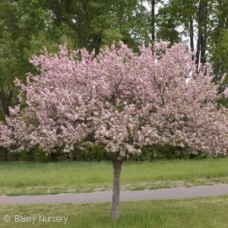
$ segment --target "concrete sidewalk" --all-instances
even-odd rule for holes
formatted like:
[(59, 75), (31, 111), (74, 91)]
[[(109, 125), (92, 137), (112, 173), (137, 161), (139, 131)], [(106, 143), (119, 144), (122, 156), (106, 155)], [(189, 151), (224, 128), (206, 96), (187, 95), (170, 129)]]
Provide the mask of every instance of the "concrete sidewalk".
[[(153, 190), (131, 191), (125, 191), (121, 192), (120, 197), (121, 201), (129, 201), (148, 200), (171, 199), (176, 199), (189, 198), (200, 197), (215, 196), (224, 195), (228, 195), (228, 184), (217, 184), (219, 185), (207, 186), (201, 186), (186, 188), (180, 187), (182, 188), (177, 188), (161, 189)], [(45, 203), (49, 204), (72, 203), (93, 203), (112, 202), (112, 192), (94, 192), (92, 193), (65, 194), (49, 195), (25, 196), (0, 196), (0, 205), (9, 204), (13, 205), (20, 204), (41, 204)]]

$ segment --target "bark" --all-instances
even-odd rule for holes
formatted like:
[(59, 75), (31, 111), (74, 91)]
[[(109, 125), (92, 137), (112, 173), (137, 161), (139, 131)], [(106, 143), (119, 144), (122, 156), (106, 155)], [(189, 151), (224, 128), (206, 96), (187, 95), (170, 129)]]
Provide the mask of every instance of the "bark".
[(206, 56), (207, 40), (207, 25), (208, 9), (208, 3), (206, 3), (208, 2), (204, 3), (203, 8), (203, 34), (201, 44), (201, 63), (204, 65), (206, 62)]
[(102, 38), (100, 34), (96, 34), (93, 39), (93, 40), (91, 44), (91, 51), (94, 47), (95, 51), (95, 55), (98, 55), (99, 54), (102, 43)]
[(198, 15), (198, 33), (197, 44), (196, 59), (196, 70), (198, 73), (200, 62), (200, 56), (201, 48), (202, 32), (202, 18), (201, 11), (202, 11), (201, 7), (202, 9), (201, 4), (201, 0), (199, 4)]
[(1, 84), (0, 87), (0, 109), (3, 113), (4, 116), (9, 116), (9, 106), (13, 105), (12, 104), (13, 94), (13, 90), (14, 89), (10, 88), (9, 84), (4, 84), (6, 85)]
[(113, 188), (112, 205), (112, 220), (114, 221), (118, 220), (119, 216), (119, 211), (120, 193), (120, 175), (121, 173), (122, 161), (117, 159), (114, 159), (113, 162)]
[(155, 4), (156, 4), (155, 0), (151, 0), (151, 33), (152, 47), (151, 46), (152, 51), (152, 55), (154, 55), (154, 51), (155, 35)]
[(152, 43), (156, 42), (155, 41), (155, 0), (151, 0), (151, 35)]
[(206, 55), (207, 37), (207, 26), (208, 8), (208, 4), (207, 0), (200, 0), (199, 4), (198, 15), (198, 38), (197, 43), (196, 60), (196, 64), (197, 68), (196, 71), (198, 72), (200, 67), (200, 63), (204, 64), (206, 61)]
[[(194, 32), (193, 21), (193, 17), (192, 14), (189, 18), (190, 32), (190, 45), (191, 51), (194, 51)], [(194, 60), (194, 55), (193, 58)]]

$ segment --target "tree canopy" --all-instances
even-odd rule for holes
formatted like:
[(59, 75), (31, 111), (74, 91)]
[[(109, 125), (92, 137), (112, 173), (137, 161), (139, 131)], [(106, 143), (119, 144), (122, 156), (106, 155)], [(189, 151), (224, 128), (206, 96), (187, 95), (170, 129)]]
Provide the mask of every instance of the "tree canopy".
[(8, 106), (17, 103), (16, 92), (12, 81), (17, 77), (25, 79), (26, 72), (31, 72), (35, 70), (28, 61), (32, 54), (39, 53), (43, 46), (47, 47), (49, 51), (56, 53), (59, 45), (67, 42), (68, 48), (72, 49), (85, 47), (89, 51), (95, 50), (97, 54), (103, 49), (105, 45), (111, 45), (113, 39), (117, 41), (121, 40), (136, 52), (139, 45), (143, 44), (147, 45), (156, 41), (163, 40), (170, 41), (170, 45), (177, 42), (188, 41), (191, 50), (196, 52), (194, 57), (197, 64), (197, 69), (209, 61), (213, 65), (213, 69), (216, 80), (221, 78), (223, 74), (228, 71), (227, 64), (227, 15), (228, 3), (224, 0), (209, 0), (191, 1), (175, 0), (167, 1), (155, 0), (149, 1), (145, 0), (132, 0), (128, 1), (124, 0), (112, 1), (90, 0), (86, 1), (82, 0), (66, 0), (53, 1), (35, 0), (31, 1), (25, 0), (5, 0), (0, 3), (0, 76), (0, 118), (9, 114)]

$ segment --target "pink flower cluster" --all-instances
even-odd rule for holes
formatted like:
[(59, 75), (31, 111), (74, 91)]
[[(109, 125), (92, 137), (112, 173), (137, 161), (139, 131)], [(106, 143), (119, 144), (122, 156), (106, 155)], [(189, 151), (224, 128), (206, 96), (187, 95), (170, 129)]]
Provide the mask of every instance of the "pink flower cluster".
[(225, 97), (228, 97), (228, 88), (227, 86), (224, 92)]
[(17, 80), (16, 84), (20, 89), (19, 99), (22, 104), (10, 109), (11, 115), (7, 120), (7, 125), (0, 125), (0, 145), (6, 147), (16, 142), (19, 148), (28, 148), (38, 145), (44, 150), (50, 152), (60, 147), (70, 152), (76, 144), (91, 140), (91, 134), (95, 143), (103, 144), (108, 152), (119, 158), (126, 158), (133, 154), (139, 154), (143, 146), (157, 144), (179, 146), (195, 152), (202, 150), (208, 153), (221, 153), (226, 154), (228, 149), (228, 111), (224, 107), (218, 110), (216, 105), (218, 85), (213, 84), (210, 70), (195, 73), (195, 65), (192, 59), (192, 54), (184, 44), (176, 44), (169, 48), (166, 43), (162, 42), (155, 45), (152, 53), (151, 47), (141, 47), (138, 55), (121, 42), (117, 48), (114, 44), (109, 48), (104, 49), (99, 55), (90, 54), (84, 49), (68, 53), (66, 46), (62, 46), (58, 55), (49, 54), (46, 50), (39, 56), (33, 56), (31, 62), (40, 71), (39, 75), (28, 75), (26, 85)]

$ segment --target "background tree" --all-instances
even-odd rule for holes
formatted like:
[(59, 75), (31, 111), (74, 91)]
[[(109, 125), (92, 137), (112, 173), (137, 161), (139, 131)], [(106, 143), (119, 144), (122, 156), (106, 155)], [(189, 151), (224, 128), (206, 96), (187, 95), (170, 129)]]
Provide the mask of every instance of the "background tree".
[(26, 60), (34, 53), (39, 53), (39, 51), (44, 45), (52, 52), (57, 52), (58, 45), (67, 42), (70, 49), (86, 47), (91, 52), (94, 48), (97, 54), (106, 45), (110, 45), (113, 40), (121, 40), (135, 51), (141, 43), (147, 45), (152, 41), (165, 40), (170, 41), (171, 45), (176, 42), (180, 42), (189, 39), (190, 49), (196, 51), (195, 59), (197, 63), (204, 64), (205, 60), (211, 62), (213, 66), (215, 75), (219, 79), (227, 70), (227, 62), (226, 57), (227, 15), (228, 3), (224, 0), (188, 0), (170, 0), (172, 1), (150, 0), (145, 1), (139, 0), (133, 0), (127, 1), (123, 0), (113, 1), (91, 0), (86, 1), (78, 0), (57, 1), (53, 0), (48, 1), (40, 0), (35, 0), (31, 1), (25, 0), (5, 0), (0, 2), (0, 45), (1, 49), (0, 56), (0, 116), (9, 115), (8, 106), (17, 102), (15, 89), (12, 82), (15, 77), (25, 78), (25, 73), (34, 69)]
[(210, 39), (211, 41), (208, 50), (211, 56), (211, 61), (213, 65), (215, 75), (217, 79), (221, 78), (221, 77), (224, 73), (228, 72), (227, 59), (227, 52), (228, 48), (227, 44), (228, 24), (228, 2), (226, 1), (220, 0), (222, 1), (214, 1), (212, 10), (211, 23), (211, 35)]
[(85, 47), (89, 50), (95, 49), (97, 54), (103, 45), (110, 45), (113, 40), (120, 40), (120, 39), (134, 47), (138, 47), (139, 43), (138, 40), (145, 40), (147, 35), (145, 31), (146, 26), (145, 23), (146, 18), (145, 9), (141, 1), (133, 0), (128, 1), (122, 0), (112, 1), (92, 0), (86, 1), (80, 0), (74, 1), (70, 0), (66, 1), (59, 1), (56, 5), (56, 1), (50, 1), (46, 2), (46, 7), (53, 13), (56, 26), (57, 25), (66, 24), (70, 31), (76, 31), (76, 46), (80, 48)]
[(177, 1), (172, 1), (164, 3), (162, 7), (160, 7), (157, 16), (157, 28), (158, 26), (157, 35), (157, 40), (164, 40), (169, 41), (171, 45), (176, 42), (180, 42), (181, 40), (181, 36), (179, 32), (178, 33), (178, 28), (180, 25), (180, 16), (179, 14), (181, 13), (180, 8), (181, 4)]
[(197, 71), (199, 71), (200, 64), (202, 64), (204, 65), (206, 61), (206, 53), (207, 45), (208, 31), (207, 33), (208, 27), (208, 0), (199, 0), (198, 11), (197, 15), (198, 29), (197, 47), (196, 52), (196, 59)]
[(1, 80), (0, 89), (0, 106), (3, 115), (9, 115), (8, 107), (15, 99), (14, 88), (12, 82), (16, 76), (22, 78), (23, 78), (26, 72), (33, 70), (32, 65), (28, 63), (28, 59), (33, 53), (37, 53), (51, 38), (47, 36), (51, 29), (51, 21), (49, 24), (49, 15), (41, 6), (42, 1), (25, 1), (27, 0), (19, 1), (8, 0), (0, 2), (0, 31), (1, 29), (0, 38), (1, 51), (0, 54), (0, 82)]
[(156, 2), (155, 0), (151, 0), (151, 39), (153, 44), (155, 41), (155, 12)]
[(38, 53), (41, 48), (45, 45), (54, 54), (57, 50), (58, 45), (67, 42), (69, 49), (86, 47), (91, 52), (94, 48), (97, 54), (104, 45), (110, 45), (113, 40), (122, 40), (136, 50), (141, 43), (149, 43), (149, 18), (142, 1), (133, 0), (127, 1), (123, 0), (113, 1), (89, 0), (90, 1), (78, 0), (74, 1), (70, 0), (65, 1), (61, 0), (57, 1), (53, 0), (48, 1), (42, 0), (23, 0), (19, 1), (15, 0), (5, 0), (0, 2), (0, 46), (1, 50), (0, 55), (0, 118), (9, 114), (8, 106), (17, 102), (15, 89), (12, 82), (15, 77), (25, 78), (26, 71), (34, 71), (33, 66), (28, 62), (28, 58), (34, 53)]

